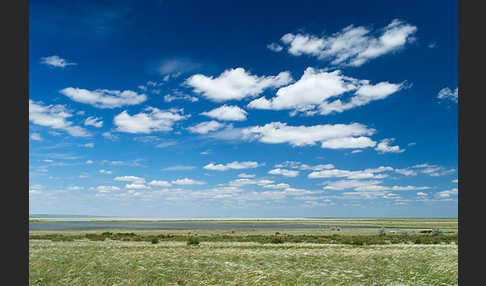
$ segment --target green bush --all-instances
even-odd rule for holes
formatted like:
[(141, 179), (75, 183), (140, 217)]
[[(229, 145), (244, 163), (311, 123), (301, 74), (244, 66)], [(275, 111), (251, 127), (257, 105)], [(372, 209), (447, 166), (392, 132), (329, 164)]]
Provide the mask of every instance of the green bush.
[(53, 236), (51, 239), (51, 241), (55, 241), (53, 242), (60, 241), (73, 241), (75, 240), (71, 237), (67, 237), (62, 235), (57, 235), (59, 236)]
[(436, 228), (438, 229), (433, 229), (431, 235), (433, 236), (437, 236), (442, 234), (443, 233), (439, 230), (441, 229)]
[(328, 235), (297, 235), (283, 234), (255, 235), (231, 235), (227, 234), (197, 235), (166, 234), (154, 235), (147, 235), (131, 233), (116, 233), (110, 236), (104, 233), (98, 234), (95, 233), (63, 236), (63, 234), (30, 234), (28, 239), (42, 239), (56, 241), (71, 241), (84, 238), (96, 241), (101, 241), (108, 237), (113, 240), (130, 241), (141, 241), (150, 242), (154, 239), (161, 241), (186, 241), (188, 245), (198, 245), (200, 241), (223, 242), (247, 242), (270, 243), (281, 243), (285, 242), (296, 243), (313, 243), (363, 245), (374, 245), (406, 243), (425, 244), (458, 243), (458, 236), (456, 232), (451, 234), (441, 232), (435, 235), (432, 233), (412, 233), (406, 234), (388, 234), (380, 237), (379, 233), (372, 235), (340, 235), (336, 234)]
[(385, 236), (386, 234), (386, 232), (384, 228), (381, 228), (379, 231), (379, 236)]
[(106, 237), (100, 234), (86, 234), (85, 237), (92, 241), (103, 241), (107, 238)]
[(274, 236), (276, 237), (271, 237), (273, 238), (269, 241), (274, 244), (279, 244), (284, 243), (284, 241), (282, 237)]
[(365, 244), (363, 239), (353, 239), (351, 243), (352, 245), (356, 245), (360, 246)]
[(116, 233), (115, 236), (120, 237), (134, 237), (138, 235), (132, 232), (130, 233)]
[(198, 237), (193, 236), (189, 236), (188, 240), (187, 241), (187, 245), (199, 245), (200, 243), (200, 241)]
[(152, 244), (157, 244), (159, 242), (158, 238), (152, 238), (151, 241)]

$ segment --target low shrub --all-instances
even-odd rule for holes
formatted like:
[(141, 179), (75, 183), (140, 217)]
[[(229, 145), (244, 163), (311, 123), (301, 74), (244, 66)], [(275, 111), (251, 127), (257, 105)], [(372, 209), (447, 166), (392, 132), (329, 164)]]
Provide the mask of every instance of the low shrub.
[(285, 242), (284, 241), (282, 237), (274, 236), (276, 237), (272, 237), (272, 240), (271, 238), (270, 243), (276, 244), (280, 244)]
[(107, 238), (106, 237), (100, 234), (86, 234), (85, 237), (87, 238), (91, 241), (103, 241)]
[(56, 241), (71, 241), (84, 238), (96, 241), (101, 241), (110, 238), (111, 240), (132, 241), (141, 241), (150, 242), (155, 239), (159, 241), (186, 241), (188, 245), (198, 245), (200, 241), (221, 242), (255, 242), (264, 244), (267, 243), (281, 243), (285, 242), (294, 243), (313, 243), (336, 244), (363, 245), (396, 244), (403, 243), (426, 244), (438, 244), (442, 243), (449, 244), (458, 242), (458, 236), (456, 232), (451, 234), (441, 232), (434, 235), (413, 232), (407, 234), (403, 233), (379, 235), (379, 233), (372, 235), (339, 235), (335, 233), (331, 235), (292, 235), (288, 234), (250, 235), (234, 235), (224, 234), (202, 235), (180, 235), (182, 234), (137, 235), (133, 233), (123, 234), (116, 233), (110, 236), (101, 234), (84, 234), (64, 236), (63, 234), (30, 234), (29, 239), (42, 239)]
[(351, 243), (352, 245), (356, 245), (360, 246), (365, 244), (364, 240), (360, 239), (353, 239)]
[(441, 229), (433, 229), (431, 235), (433, 236), (437, 236), (442, 234), (443, 233), (439, 230)]
[(130, 233), (116, 233), (115, 236), (120, 237), (134, 237), (138, 235), (132, 232)]
[(379, 231), (379, 236), (385, 236), (386, 234), (386, 232), (384, 228), (381, 228)]
[(51, 239), (51, 241), (57, 242), (58, 241), (73, 241), (75, 240), (71, 237), (60, 235), (56, 236), (53, 236)]
[(152, 238), (151, 241), (152, 244), (157, 244), (159, 242), (158, 238)]
[(187, 241), (187, 245), (199, 245), (200, 243), (200, 241), (198, 237), (193, 236), (189, 236), (188, 240)]

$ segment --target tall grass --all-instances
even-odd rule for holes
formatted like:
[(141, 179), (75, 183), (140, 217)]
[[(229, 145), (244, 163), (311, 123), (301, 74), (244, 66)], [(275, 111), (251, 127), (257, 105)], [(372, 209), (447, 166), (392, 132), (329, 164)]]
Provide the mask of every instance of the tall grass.
[(29, 244), (29, 273), (30, 285), (88, 285), (92, 286), (105, 285), (273, 285), (416, 285), (458, 285), (458, 245), (411, 245), (398, 244), (366, 246), (315, 244), (310, 243), (292, 244), (273, 244), (214, 242), (201, 243), (198, 247), (187, 247), (183, 241), (177, 242), (165, 241), (155, 245), (142, 241), (118, 241), (107, 239), (103, 241), (93, 241), (83, 238), (83, 240), (68, 242), (53, 242), (49, 240), (31, 240)]

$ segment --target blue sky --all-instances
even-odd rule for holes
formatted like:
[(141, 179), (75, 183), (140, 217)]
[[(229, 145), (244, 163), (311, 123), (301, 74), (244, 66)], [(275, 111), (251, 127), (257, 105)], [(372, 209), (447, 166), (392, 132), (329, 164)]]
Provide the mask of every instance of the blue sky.
[(453, 1), (430, 2), (362, 1), (316, 2), (248, 1), (30, 1), (29, 81), (29, 213), (78, 214), (153, 217), (253, 217), (394, 216), (457, 217), (457, 3)]

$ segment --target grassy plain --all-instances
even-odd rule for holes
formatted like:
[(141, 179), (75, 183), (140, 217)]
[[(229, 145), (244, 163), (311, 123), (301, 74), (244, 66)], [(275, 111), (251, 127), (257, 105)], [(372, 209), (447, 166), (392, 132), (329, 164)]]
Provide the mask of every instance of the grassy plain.
[(332, 245), (305, 243), (263, 244), (251, 242), (203, 242), (198, 246), (188, 246), (183, 242), (166, 241), (155, 244), (144, 242), (120, 241), (113, 240), (97, 241), (82, 240), (69, 242), (54, 242), (47, 240), (30, 240), (30, 285), (457, 285), (457, 244), (429, 245), (399, 244), (366, 246)]
[[(397, 224), (415, 228), (386, 229), (385, 235), (380, 235), (380, 228), (361, 228), (285, 229), (285, 222), (281, 229), (206, 229), (88, 230), (42, 230), (30, 231), (29, 250), (29, 285), (458, 285), (458, 273), (457, 219), (383, 219), (379, 222)], [(361, 221), (342, 219), (336, 223), (373, 223), (375, 227), (378, 219)], [(190, 246), (186, 244), (187, 237), (197, 237), (200, 245)], [(422, 229), (440, 229), (440, 234), (421, 233)], [(157, 243), (150, 242), (157, 237)]]

